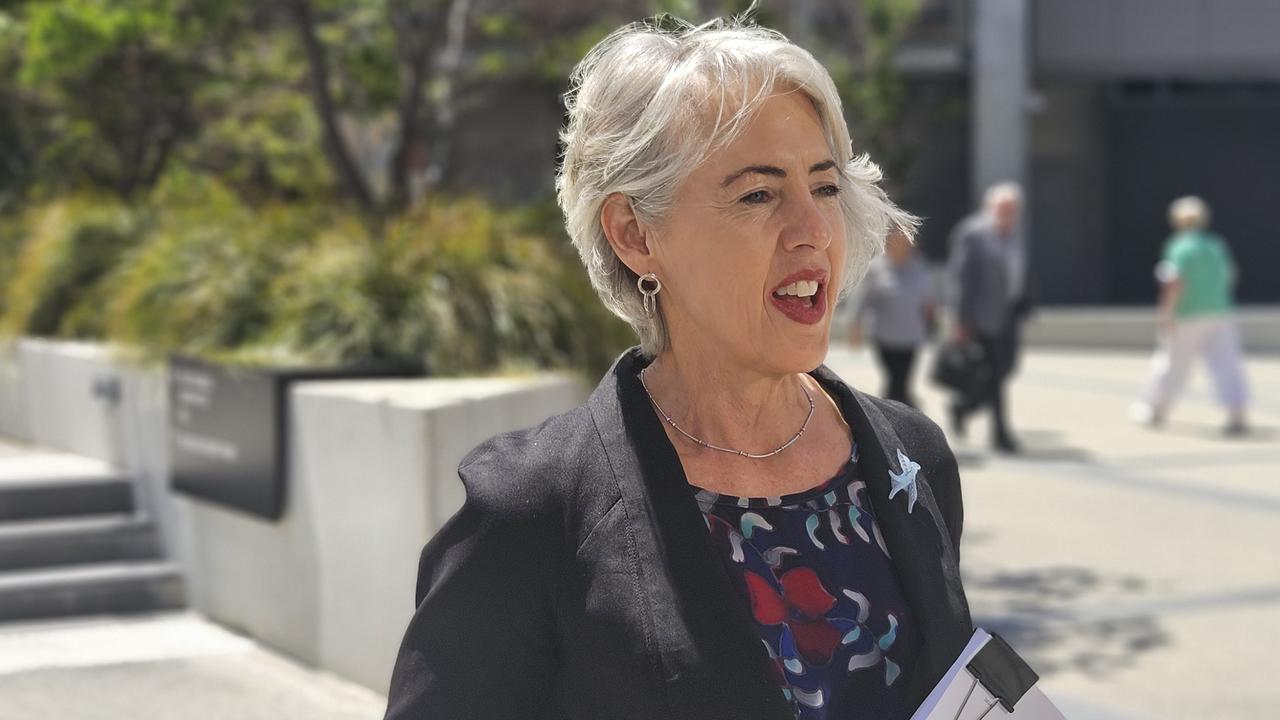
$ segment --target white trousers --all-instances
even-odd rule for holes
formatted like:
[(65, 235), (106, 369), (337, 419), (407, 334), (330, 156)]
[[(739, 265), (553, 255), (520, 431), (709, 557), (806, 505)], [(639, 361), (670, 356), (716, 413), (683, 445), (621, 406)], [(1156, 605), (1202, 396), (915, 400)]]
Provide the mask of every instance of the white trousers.
[(1159, 411), (1168, 410), (1178, 398), (1186, 383), (1193, 360), (1202, 356), (1214, 385), (1219, 402), (1231, 412), (1243, 411), (1249, 398), (1239, 335), (1234, 318), (1227, 314), (1206, 317), (1175, 321), (1172, 332), (1167, 336), (1159, 339), (1153, 360), (1150, 380), (1143, 394), (1143, 402)]

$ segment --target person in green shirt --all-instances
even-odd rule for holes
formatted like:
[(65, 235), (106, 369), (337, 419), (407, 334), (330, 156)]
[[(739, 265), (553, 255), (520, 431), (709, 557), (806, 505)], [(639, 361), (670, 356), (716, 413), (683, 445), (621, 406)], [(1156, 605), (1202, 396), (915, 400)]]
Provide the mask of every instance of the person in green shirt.
[(1135, 404), (1132, 413), (1137, 422), (1152, 425), (1161, 424), (1184, 386), (1192, 363), (1198, 357), (1203, 357), (1217, 391), (1218, 398), (1229, 413), (1226, 431), (1232, 435), (1246, 432), (1245, 414), (1248, 394), (1239, 336), (1234, 319), (1232, 294), (1237, 272), (1229, 250), (1221, 237), (1208, 230), (1209, 208), (1200, 198), (1189, 196), (1174, 201), (1170, 208), (1170, 221), (1175, 233), (1167, 242), (1156, 272), (1160, 285), (1158, 317), (1159, 339), (1150, 379), (1141, 399)]

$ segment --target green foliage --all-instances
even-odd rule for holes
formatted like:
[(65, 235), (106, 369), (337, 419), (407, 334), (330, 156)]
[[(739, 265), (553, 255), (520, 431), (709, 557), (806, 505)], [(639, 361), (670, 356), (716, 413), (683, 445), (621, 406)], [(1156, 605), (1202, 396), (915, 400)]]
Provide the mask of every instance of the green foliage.
[(903, 182), (913, 158), (910, 145), (902, 137), (903, 120), (906, 109), (906, 86), (893, 66), (894, 57), (919, 16), (923, 0), (865, 0), (858, 5), (859, 20), (856, 35), (858, 54), (853, 56), (829, 50), (822, 56), (839, 90), (851, 127), (856, 152), (870, 152), (885, 171), (890, 194), (895, 195)]
[(27, 5), (28, 35), (22, 79), (29, 84), (64, 78), (88, 71), (104, 57), (124, 45), (141, 46), (170, 40), (176, 29), (175, 16), (162, 0), (135, 0), (123, 3), (106, 0), (62, 0), (58, 2), (31, 3)]
[[(439, 197), (401, 214), (397, 204), (357, 216), (326, 138), (312, 83), (315, 71), (287, 6), (222, 0), (0, 0), (0, 332), (117, 339), (157, 357), (176, 351), (229, 360), (338, 364), (376, 362), (425, 366), (437, 374), (531, 367), (576, 367), (598, 372), (632, 339), (628, 328), (603, 310), (564, 236), (559, 213), (551, 202), (500, 210), (480, 199)], [(328, 85), (343, 126), (354, 120), (369, 137), (399, 137), (411, 57), (439, 56), (448, 0), (308, 0), (330, 72)], [(534, 82), (553, 100), (573, 64), (605, 34), (630, 18), (595, 15), (589, 21), (524, 5), (515, 10), (476, 2), (464, 56), (480, 58), (457, 71), (427, 64), (422, 105), (406, 138), (414, 162), (450, 139), (433, 103), (464, 104), (511, 83)], [(671, 0), (654, 6), (694, 16), (717, 3)], [(747, 0), (718, 3), (741, 11)]]
[(345, 210), (308, 205), (248, 204), (216, 179), (183, 173), (171, 174), (138, 206), (87, 194), (51, 201), (20, 217), (0, 218), (0, 276), (8, 290), (1, 305), (0, 326), (6, 333), (116, 340), (156, 360), (176, 351), (231, 362), (333, 365), (374, 364), (421, 368), (439, 376), (556, 367), (600, 372), (631, 339), (629, 329), (605, 311), (587, 282), (577, 258), (560, 233), (549, 202), (514, 210), (497, 209), (478, 198), (439, 198), (378, 228)]
[(6, 70), (6, 76), (12, 73), (14, 68), (19, 67), (18, 56), (18, 51), (24, 46), (26, 29), (25, 24), (21, 22), (12, 14), (0, 6), (0, 69)]
[(728, 18), (746, 13), (754, 5), (758, 5), (750, 16), (758, 23), (771, 27), (775, 26), (771, 6), (779, 3), (762, 3), (751, 0), (650, 0), (648, 7), (651, 16), (670, 15), (692, 23), (696, 25), (717, 18)]
[(401, 95), (400, 70), (397, 66), (395, 29), (388, 19), (389, 0), (341, 0), (328, 15), (330, 19), (319, 30), (320, 37), (334, 52), (334, 66), (339, 74), (337, 102), (347, 111), (360, 115), (371, 116), (395, 106)]
[[(389, 224), (380, 243), (362, 226), (348, 220), (291, 255), (288, 266), (273, 287), (271, 305), (277, 309), (271, 344), (323, 364), (373, 362), (424, 367), (433, 374), (466, 374), (498, 369), (569, 367), (600, 369), (614, 350), (626, 345), (619, 322), (603, 314), (575, 259), (559, 252), (548, 237), (526, 231), (527, 215), (496, 210), (476, 198), (439, 199)], [(591, 293), (589, 305), (578, 302)]]
[(203, 119), (201, 131), (177, 156), (174, 164), (218, 177), (223, 183), (245, 197), (262, 200), (306, 201), (331, 197), (334, 180), (323, 151), (321, 128), (305, 90), (306, 71), (292, 45), (265, 38), (251, 38), (239, 46), (226, 48), (219, 59), (213, 77), (201, 85), (192, 102)]
[[(84, 195), (57, 200), (29, 211), (22, 224), (26, 237), (18, 253), (12, 274), (6, 281), (4, 311), (0, 319), (0, 332), (6, 335), (26, 334), (80, 338), (101, 336), (103, 332), (101, 306), (107, 296), (105, 287), (109, 275), (130, 247), (135, 244), (142, 230), (139, 215), (119, 201)], [(8, 225), (6, 244), (17, 242), (11, 220)]]
[(0, 213), (0, 323), (4, 317), (7, 300), (7, 294), (1, 290), (9, 287), (12, 279), (16, 274), (17, 264), (25, 231), (23, 225), (18, 217), (11, 215), (7, 216)]
[(22, 97), (23, 93), (14, 80), (21, 66), (26, 27), (12, 11), (0, 4), (0, 215), (11, 211), (18, 202), (23, 189), (33, 182), (35, 161), (33, 149), (35, 136), (42, 135), (44, 113), (31, 102)]
[(349, 218), (344, 218), (310, 242), (293, 249), (283, 260), (281, 272), (267, 289), (273, 316), (269, 343), (285, 355), (306, 355), (311, 362), (337, 365), (369, 361), (385, 361), (397, 355), (392, 324), (387, 321), (371, 282), (377, 275), (377, 250), (367, 228)]
[[(280, 13), (267, 7), (221, 0), (67, 0), (63, 2), (15, 2), (11, 11), (0, 11), (0, 104), (7, 112), (0, 113), (0, 212), (27, 191), (44, 198), (87, 187), (136, 201), (172, 167), (220, 175), (228, 185), (252, 198), (293, 200), (332, 193), (332, 181), (313, 109), (309, 106), (307, 65), (292, 33), (280, 25)], [(378, 72), (371, 70), (361, 80), (374, 82)]]
[(527, 67), (534, 78), (544, 82), (563, 82), (575, 64), (598, 42), (619, 26), (615, 21), (607, 20), (597, 22), (576, 32), (551, 37), (538, 47), (530, 62), (526, 66), (518, 61), (510, 64), (514, 67)]
[(159, 356), (173, 351), (212, 356), (257, 341), (271, 321), (271, 309), (265, 301), (271, 282), (281, 272), (283, 254), (315, 228), (305, 213), (277, 208), (251, 209), (226, 187), (209, 178), (178, 175), (160, 185), (150, 199), (152, 226), (148, 235), (120, 267), (109, 287), (112, 296), (105, 310), (110, 336)]
[(106, 0), (65, 0), (61, 2), (26, 2), (13, 17), (22, 27), (21, 61), (16, 73), (21, 85), (8, 88), (9, 93), (23, 92), (17, 104), (46, 106), (49, 135), (33, 149), (39, 154), (37, 173), (52, 192), (87, 187), (107, 189), (124, 198), (151, 185), (163, 170), (172, 149), (196, 130), (190, 99), (203, 76), (201, 53), (208, 47), (209, 23), (221, 17), (220, 2), (167, 0), (135, 0), (123, 3)]

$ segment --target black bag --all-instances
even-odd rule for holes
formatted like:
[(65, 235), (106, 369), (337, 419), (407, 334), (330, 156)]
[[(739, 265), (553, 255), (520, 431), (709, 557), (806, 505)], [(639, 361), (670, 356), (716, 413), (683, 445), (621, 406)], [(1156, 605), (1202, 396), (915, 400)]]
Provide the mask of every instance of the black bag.
[(934, 383), (960, 393), (963, 397), (973, 397), (979, 394), (991, 375), (991, 368), (981, 345), (975, 342), (947, 341), (940, 346), (935, 356), (931, 374), (931, 378)]

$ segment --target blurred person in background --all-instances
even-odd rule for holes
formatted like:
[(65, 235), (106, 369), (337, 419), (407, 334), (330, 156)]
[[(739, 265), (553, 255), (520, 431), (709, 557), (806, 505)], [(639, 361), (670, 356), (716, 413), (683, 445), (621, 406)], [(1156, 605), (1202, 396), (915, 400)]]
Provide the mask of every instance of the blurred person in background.
[(1193, 360), (1203, 356), (1217, 391), (1218, 398), (1229, 414), (1225, 432), (1235, 435), (1245, 434), (1248, 392), (1240, 340), (1233, 313), (1232, 290), (1238, 273), (1230, 251), (1220, 236), (1208, 230), (1210, 215), (1209, 207), (1199, 197), (1190, 196), (1176, 199), (1170, 206), (1169, 219), (1174, 233), (1167, 242), (1156, 271), (1160, 287), (1157, 316), (1159, 335), (1148, 385), (1130, 412), (1136, 422), (1154, 426), (1162, 423), (1183, 389)]
[(824, 366), (835, 300), (859, 280), (894, 226), (909, 234), (917, 221), (893, 205), (879, 187), (880, 170), (864, 156), (854, 156), (838, 93), (828, 73), (810, 54), (774, 32), (736, 19), (695, 27), (668, 19), (622, 27), (594, 47), (573, 72), (557, 191), (567, 229), (604, 304), (631, 324), (641, 342), (619, 358), (584, 405), (533, 428), (493, 437), (462, 460), (465, 505), (422, 551), (414, 612), (394, 669), (386, 718), (393, 720), (734, 718), (740, 720), (847, 718), (908, 719), (965, 645), (973, 629), (957, 566), (963, 512), (956, 461), (940, 429), (919, 411), (854, 390)]
[(895, 230), (887, 237), (886, 254), (873, 260), (861, 285), (850, 333), (850, 340), (856, 346), (861, 344), (869, 321), (871, 338), (877, 357), (886, 376), (884, 397), (918, 407), (910, 391), (912, 373), (919, 348), (931, 336), (936, 317), (936, 305), (929, 268), (905, 233)]
[(962, 221), (952, 233), (948, 272), (953, 308), (952, 340), (956, 343), (979, 343), (987, 367), (986, 380), (972, 393), (957, 395), (950, 408), (953, 429), (958, 436), (963, 436), (968, 415), (985, 406), (990, 407), (992, 415), (992, 446), (1000, 452), (1015, 453), (1021, 450), (1009, 427), (1005, 388), (1016, 367), (1020, 344), (1021, 326), (1029, 312), (1029, 302), (1026, 249), (1019, 226), (1023, 200), (1022, 189), (1015, 183), (1000, 183), (986, 190), (982, 210)]

